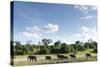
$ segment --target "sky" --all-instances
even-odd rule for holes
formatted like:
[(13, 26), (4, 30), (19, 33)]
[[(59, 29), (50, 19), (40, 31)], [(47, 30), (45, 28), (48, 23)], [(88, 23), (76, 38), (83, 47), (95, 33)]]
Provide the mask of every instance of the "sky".
[(14, 41), (20, 41), (21, 43), (25, 43), (30, 40), (35, 44), (36, 44), (40, 41), (45, 38), (50, 39), (52, 39), (53, 42), (60, 40), (63, 42), (70, 44), (71, 43), (75, 43), (75, 41), (79, 40), (83, 42), (88, 41), (90, 39), (97, 41), (97, 10), (96, 6), (83, 5), (79, 5), (63, 4), (59, 4), (45, 3), (29, 2), (15, 1), (14, 4), (13, 9), (14, 7), (13, 14), (13, 26), (14, 26), (13, 30), (14, 37)]

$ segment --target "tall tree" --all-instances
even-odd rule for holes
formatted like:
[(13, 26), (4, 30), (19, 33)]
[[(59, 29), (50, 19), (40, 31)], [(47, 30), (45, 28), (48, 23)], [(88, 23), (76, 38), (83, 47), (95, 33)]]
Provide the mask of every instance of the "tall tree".
[(53, 44), (56, 46), (60, 46), (61, 42), (62, 41), (57, 40), (59, 41), (57, 41)]
[(48, 49), (44, 46), (40, 46), (39, 54), (47, 54), (48, 53)]
[(20, 41), (15, 41), (15, 46), (16, 50), (21, 50), (21, 45)]
[(97, 48), (97, 42), (95, 41), (93, 43), (94, 47), (94, 51), (96, 54), (98, 49)]
[(62, 43), (61, 46), (61, 51), (59, 52), (64, 53), (68, 52), (66, 51), (70, 49), (67, 49), (67, 44), (66, 43)]
[(49, 44), (53, 41), (50, 39), (42, 39), (42, 42), (44, 46), (48, 46), (48, 44)]
[(23, 55), (24, 53), (22, 49), (23, 48), (20, 42), (21, 41), (15, 41), (15, 54), (18, 55)]
[(84, 44), (80, 41), (76, 41), (75, 44), (77, 45), (81, 45)]

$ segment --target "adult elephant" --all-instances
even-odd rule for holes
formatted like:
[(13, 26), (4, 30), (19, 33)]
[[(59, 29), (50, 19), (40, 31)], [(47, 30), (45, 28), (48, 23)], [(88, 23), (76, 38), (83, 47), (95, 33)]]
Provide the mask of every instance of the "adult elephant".
[(57, 58), (62, 60), (63, 59), (63, 55), (57, 54)]
[(85, 56), (86, 54), (86, 58), (88, 58), (92, 57), (90, 53), (86, 53)]
[(76, 59), (76, 55), (75, 54), (71, 54), (69, 55), (72, 59)]
[(76, 56), (77, 55), (73, 54), (68, 55), (70, 56), (73, 62), (76, 62)]
[(51, 60), (51, 56), (45, 56), (46, 61), (47, 60)]
[(33, 61), (33, 60), (37, 61), (37, 57), (32, 55), (30, 55), (27, 57), (27, 61), (30, 60), (28, 61)]
[(57, 54), (57, 58), (62, 60), (63, 59), (68, 59), (68, 56)]

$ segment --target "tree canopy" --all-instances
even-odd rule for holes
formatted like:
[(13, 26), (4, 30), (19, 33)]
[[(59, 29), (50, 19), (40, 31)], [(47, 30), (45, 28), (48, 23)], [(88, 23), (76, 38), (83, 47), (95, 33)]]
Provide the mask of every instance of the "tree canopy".
[[(42, 39), (42, 40), (38, 42), (41, 44), (32, 44), (31, 41), (29, 41), (25, 44), (24, 45), (20, 43), (20, 41), (11, 42), (11, 48), (14, 50), (11, 50), (11, 54), (18, 55), (22, 55), (37, 54), (52, 54), (63, 53), (67, 53), (65, 54), (70, 53), (77, 53), (79, 51), (83, 51), (87, 49), (93, 49), (94, 51), (93, 52), (97, 53), (97, 42), (95, 41), (90, 40), (92, 41), (88, 41), (84, 43), (80, 41), (75, 41), (75, 43), (71, 44), (63, 43), (59, 40), (55, 42), (53, 43), (55, 44), (49, 45), (49, 44), (53, 42), (51, 39)], [(16, 44), (13, 44), (14, 43)]]

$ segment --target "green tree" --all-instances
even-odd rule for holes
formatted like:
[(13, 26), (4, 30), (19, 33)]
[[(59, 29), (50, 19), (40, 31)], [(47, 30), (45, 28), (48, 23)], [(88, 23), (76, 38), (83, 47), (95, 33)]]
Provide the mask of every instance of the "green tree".
[(48, 53), (48, 49), (44, 46), (40, 46), (39, 54), (47, 54)]
[(22, 47), (20, 41), (16, 41), (15, 44), (15, 54), (18, 55), (23, 55)]
[(76, 41), (75, 44), (77, 45), (81, 45), (84, 44), (80, 41)]
[(75, 50), (77, 51), (81, 51), (85, 50), (82, 42), (78, 41), (76, 41), (75, 44)]
[(61, 46), (61, 51), (59, 52), (64, 53), (68, 53), (69, 51), (67, 50), (69, 50), (66, 43), (62, 43)]
[(50, 39), (42, 39), (42, 42), (44, 46), (48, 46), (48, 44), (49, 44), (53, 41)]
[(62, 42), (58, 40), (58, 41), (55, 42), (54, 45), (59, 47), (61, 43)]
[(86, 42), (84, 45), (85, 48), (88, 49), (94, 49), (95, 47), (96, 46), (92, 43), (90, 43)]
[(73, 46), (70, 44), (69, 47), (69, 53), (74, 53), (75, 50)]
[(93, 50), (96, 54), (97, 53), (97, 49), (98, 51), (97, 46), (97, 42), (95, 40), (93, 43), (94, 47), (95, 46)]
[(76, 44), (71, 44), (71, 45), (74, 49), (73, 53), (76, 54), (78, 51), (78, 45)]
[(55, 47), (57, 46), (51, 45), (49, 50), (51, 54), (55, 54), (60, 53), (61, 49), (60, 51), (60, 48)]

